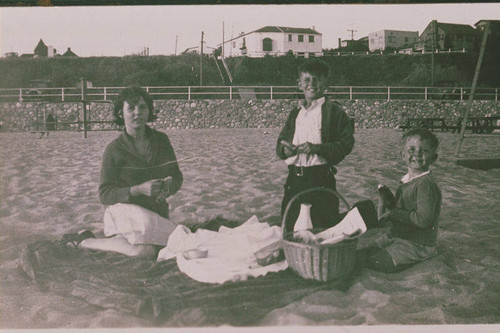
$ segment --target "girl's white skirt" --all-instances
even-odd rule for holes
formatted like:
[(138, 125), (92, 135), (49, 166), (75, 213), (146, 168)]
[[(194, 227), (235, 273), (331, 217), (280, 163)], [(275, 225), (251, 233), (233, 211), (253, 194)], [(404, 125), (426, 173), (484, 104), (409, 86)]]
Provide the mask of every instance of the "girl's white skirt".
[(104, 233), (107, 237), (116, 235), (120, 235), (126, 238), (131, 245), (142, 244), (149, 244), (166, 246), (169, 236), (177, 226), (175, 223), (143, 207), (133, 204), (119, 203), (111, 206), (108, 206), (104, 214)]

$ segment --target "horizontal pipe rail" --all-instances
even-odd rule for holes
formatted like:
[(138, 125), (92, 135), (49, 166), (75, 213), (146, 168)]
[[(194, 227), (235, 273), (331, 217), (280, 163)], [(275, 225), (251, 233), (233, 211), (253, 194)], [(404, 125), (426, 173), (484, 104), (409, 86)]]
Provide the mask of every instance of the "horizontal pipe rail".
[[(301, 98), (301, 91), (295, 86), (254, 86), (148, 86), (144, 87), (154, 99), (194, 99), (201, 98), (208, 99), (213, 98), (232, 99), (239, 98), (243, 99), (260, 98), (264, 99)], [(471, 87), (407, 87), (355, 86), (330, 86), (325, 94), (345, 99), (379, 99), (394, 100), (401, 99), (466, 100)], [(79, 88), (71, 87), (58, 87), (56, 88), (6, 88), (0, 89), (0, 101), (43, 102), (81, 102), (81, 93)], [(96, 101), (113, 101), (124, 87), (94, 87), (86, 89), (86, 98), (89, 102)], [(476, 88), (475, 98), (479, 100), (491, 100), (498, 101), (498, 88)]]

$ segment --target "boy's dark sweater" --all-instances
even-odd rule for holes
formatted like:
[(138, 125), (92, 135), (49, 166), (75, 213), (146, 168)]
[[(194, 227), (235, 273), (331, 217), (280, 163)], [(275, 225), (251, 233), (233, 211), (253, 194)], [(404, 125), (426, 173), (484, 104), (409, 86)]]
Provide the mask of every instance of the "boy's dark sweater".
[(391, 234), (394, 237), (400, 238), (429, 246), (435, 246), (437, 238), (438, 221), (440, 213), (441, 202), (442, 196), (439, 188), (432, 178), (430, 174), (428, 174), (410, 181), (410, 182), (401, 184), (396, 191), (396, 207), (392, 210), (389, 218), (392, 223)]

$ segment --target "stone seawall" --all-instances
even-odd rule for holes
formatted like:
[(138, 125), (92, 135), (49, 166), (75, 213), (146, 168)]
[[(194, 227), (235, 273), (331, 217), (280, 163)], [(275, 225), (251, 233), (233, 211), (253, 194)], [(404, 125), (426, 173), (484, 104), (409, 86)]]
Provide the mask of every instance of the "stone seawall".
[[(151, 126), (160, 129), (219, 128), (270, 128), (282, 126), (290, 109), (297, 104), (296, 100), (159, 100), (154, 102), (157, 119)], [(339, 102), (350, 117), (354, 118), (356, 128), (395, 128), (407, 118), (428, 117), (440, 117), (445, 118), (448, 124), (455, 124), (458, 118), (463, 115), (467, 102), (463, 101), (383, 100), (340, 100)], [(40, 103), (36, 102), (28, 103), (5, 103), (0, 103), (0, 119), (3, 131), (21, 132), (26, 131), (34, 131), (43, 129), (43, 119), (50, 113), (57, 117), (59, 130), (76, 130), (82, 126), (78, 124), (78, 119), (83, 119), (82, 103)], [(88, 106), (87, 113), (90, 120), (103, 122), (112, 120), (112, 103), (92, 103)], [(470, 116), (487, 116), (500, 114), (500, 103), (496, 101), (473, 101)], [(89, 126), (93, 129), (115, 129), (116, 125), (105, 123), (96, 123)]]

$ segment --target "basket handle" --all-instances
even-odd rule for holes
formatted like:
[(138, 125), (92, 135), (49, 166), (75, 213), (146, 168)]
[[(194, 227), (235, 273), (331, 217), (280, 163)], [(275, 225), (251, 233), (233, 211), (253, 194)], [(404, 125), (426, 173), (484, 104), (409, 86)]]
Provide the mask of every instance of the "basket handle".
[(299, 198), (301, 196), (308, 193), (318, 191), (328, 192), (338, 197), (347, 208), (349, 210), (351, 209), (348, 203), (347, 202), (337, 191), (330, 188), (322, 187), (315, 187), (307, 189), (306, 189), (298, 193), (291, 198), (286, 207), (283, 215), (282, 222), (282, 229), (283, 237), (284, 239), (285, 231), (285, 222), (289, 211), (293, 202)]

